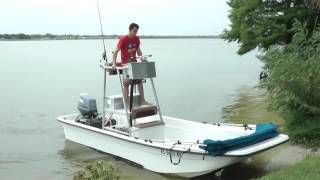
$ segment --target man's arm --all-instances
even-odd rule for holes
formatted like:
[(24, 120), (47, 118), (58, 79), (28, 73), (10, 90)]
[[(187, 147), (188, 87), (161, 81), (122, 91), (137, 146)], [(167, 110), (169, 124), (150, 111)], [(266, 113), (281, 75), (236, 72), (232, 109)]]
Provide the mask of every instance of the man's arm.
[(112, 64), (112, 68), (115, 69), (116, 67), (116, 62), (117, 56), (120, 50), (119, 48), (116, 48), (114, 52), (113, 53)]
[(140, 48), (140, 46), (137, 50), (137, 52), (138, 56), (142, 56), (142, 52)]

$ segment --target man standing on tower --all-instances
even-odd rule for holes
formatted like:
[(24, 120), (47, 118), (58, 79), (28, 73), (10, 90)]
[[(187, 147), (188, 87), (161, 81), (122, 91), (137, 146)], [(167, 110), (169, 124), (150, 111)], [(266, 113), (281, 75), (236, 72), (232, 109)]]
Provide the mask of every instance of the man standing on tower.
[[(119, 51), (121, 51), (121, 64), (123, 65), (129, 62), (137, 62), (136, 58), (136, 54), (138, 54), (138, 56), (142, 56), (142, 52), (140, 48), (140, 40), (138, 36), (137, 35), (139, 29), (139, 25), (135, 23), (131, 23), (129, 26), (129, 31), (127, 35), (121, 37), (119, 41), (113, 54), (112, 63), (112, 68), (116, 70), (116, 61)], [(131, 80), (127, 79), (125, 79), (123, 83), (124, 85), (124, 99), (128, 108), (129, 90), (129, 85), (131, 84)], [(142, 82), (140, 81), (137, 86), (140, 96), (140, 104), (143, 105), (148, 105), (151, 104), (147, 102), (144, 97), (144, 91)]]

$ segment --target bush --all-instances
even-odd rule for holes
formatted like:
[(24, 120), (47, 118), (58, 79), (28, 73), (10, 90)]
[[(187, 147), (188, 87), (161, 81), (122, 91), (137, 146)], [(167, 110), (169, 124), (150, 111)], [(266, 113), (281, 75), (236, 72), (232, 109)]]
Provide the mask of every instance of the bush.
[(289, 134), (294, 143), (296, 143), (304, 145), (308, 147), (320, 147), (320, 139), (319, 141), (320, 133), (320, 119), (318, 116), (317, 118), (313, 117), (307, 117), (306, 115), (302, 114), (298, 111), (296, 112), (291, 112), (291, 114), (286, 115), (285, 118), (286, 118), (285, 125), (286, 130)]
[(119, 180), (121, 177), (119, 170), (101, 160), (97, 161), (96, 161), (90, 164), (83, 170), (76, 173), (73, 179), (76, 180)]
[(266, 88), (271, 97), (271, 102), (270, 109), (279, 111), (282, 116), (285, 120), (285, 127), (294, 142), (302, 143), (311, 146), (316, 146), (320, 144), (320, 89), (320, 32), (316, 31), (309, 33), (305, 25), (297, 21), (294, 24), (293, 31), (295, 32), (291, 43), (283, 46), (273, 46), (263, 54), (260, 58), (264, 63), (269, 76), (261, 85)]

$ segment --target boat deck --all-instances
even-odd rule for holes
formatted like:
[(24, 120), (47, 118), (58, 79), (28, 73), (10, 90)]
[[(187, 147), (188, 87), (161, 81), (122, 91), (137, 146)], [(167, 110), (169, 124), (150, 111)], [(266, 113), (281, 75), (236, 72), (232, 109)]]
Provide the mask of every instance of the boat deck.
[[(205, 153), (200, 147), (205, 139), (210, 139), (218, 141), (221, 140), (233, 139), (239, 137), (249, 135), (255, 132), (255, 125), (249, 125), (250, 129), (245, 128), (241, 125), (225, 124), (220, 125), (206, 124), (169, 117), (163, 116), (164, 124), (156, 123), (151, 126), (140, 128), (138, 126), (127, 129), (118, 129), (114, 127), (105, 127), (105, 133), (119, 134), (116, 136), (127, 136), (125, 137), (121, 137), (132, 141), (144, 144), (149, 144), (155, 146), (170, 149), (175, 146), (175, 150), (180, 150), (185, 151), (189, 149), (194, 152), (201, 153)], [(246, 156), (260, 152), (268, 149), (285, 142), (289, 139), (287, 135), (280, 134), (278, 136), (253, 145), (242, 148), (225, 153), (226, 156)], [(60, 121), (69, 122), (72, 124), (79, 124), (81, 127), (83, 123), (76, 122), (77, 115), (67, 115), (69, 116), (59, 117)], [(136, 124), (152, 123), (158, 119), (156, 115), (148, 117), (137, 119)], [(89, 129), (98, 129), (95, 131), (101, 131), (101, 128), (85, 125)]]

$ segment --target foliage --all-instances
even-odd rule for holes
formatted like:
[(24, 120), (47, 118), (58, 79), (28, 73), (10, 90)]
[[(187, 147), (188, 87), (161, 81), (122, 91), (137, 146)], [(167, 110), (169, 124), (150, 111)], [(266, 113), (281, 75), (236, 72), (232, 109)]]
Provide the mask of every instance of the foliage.
[(283, 179), (298, 180), (305, 180), (320, 179), (320, 167), (319, 169), (320, 163), (320, 156), (312, 155), (308, 155), (303, 161), (296, 164), (292, 166), (290, 166), (281, 170), (267, 175), (259, 179), (260, 180), (279, 180)]
[(307, 25), (303, 24), (298, 21), (295, 21), (293, 28), (294, 35), (291, 43), (285, 46), (280, 46), (274, 45), (259, 58), (264, 62), (266, 70), (269, 76), (262, 84), (271, 96), (271, 109), (280, 111), (281, 115), (286, 119), (286, 127), (292, 139), (298, 142), (304, 142), (308, 144), (315, 145), (316, 142), (319, 142), (318, 137), (320, 137), (320, 56), (320, 31), (314, 31), (309, 37)]
[(305, 0), (305, 4), (306, 3), (308, 7), (316, 9), (320, 9), (320, 0)]
[(83, 170), (76, 173), (73, 179), (76, 180), (119, 180), (121, 177), (119, 170), (101, 160), (97, 161), (96, 161), (90, 164)]
[(20, 34), (0, 34), (0, 39), (3, 39), (1, 38), (6, 39), (31, 39), (31, 37), (32, 36), (21, 33), (18, 33)]
[(281, 116), (285, 119), (285, 128), (294, 142), (302, 143), (311, 146), (320, 146), (320, 105), (320, 60), (319, 56), (320, 50), (320, 29), (318, 29), (320, 20), (320, 0), (229, 0), (228, 4), (231, 8), (229, 17), (231, 21), (231, 30), (225, 30), (222, 36), (226, 40), (239, 42), (240, 46), (238, 53), (244, 54), (258, 47), (263, 50), (260, 59), (264, 62), (266, 71), (269, 76), (262, 84), (271, 96), (271, 109), (279, 111)]
[(239, 54), (244, 54), (256, 48), (257, 47), (265, 50), (274, 45), (284, 45), (290, 43), (293, 35), (292, 28), (295, 18), (301, 22), (305, 22), (309, 33), (313, 31), (315, 26), (315, 22), (318, 23), (317, 19), (319, 12), (315, 9), (308, 7), (304, 0), (229, 0), (228, 4), (231, 8), (229, 16), (231, 21), (230, 30), (225, 30), (222, 36), (225, 39), (229, 41), (235, 41), (240, 43), (240, 48), (238, 51)]

